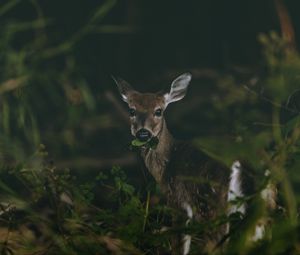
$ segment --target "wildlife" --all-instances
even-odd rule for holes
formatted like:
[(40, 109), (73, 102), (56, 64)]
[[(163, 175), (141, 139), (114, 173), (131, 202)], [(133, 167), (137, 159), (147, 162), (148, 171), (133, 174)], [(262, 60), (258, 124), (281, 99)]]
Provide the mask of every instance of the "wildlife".
[[(141, 145), (139, 148), (145, 166), (157, 183), (169, 206), (183, 212), (186, 216), (186, 224), (192, 220), (200, 222), (204, 222), (212, 220), (225, 213), (231, 214), (236, 212), (245, 213), (246, 208), (245, 204), (239, 205), (230, 205), (230, 202), (249, 193), (251, 189), (251, 185), (244, 185), (244, 180), (246, 175), (240, 162), (235, 160), (231, 168), (226, 166), (192, 145), (188, 142), (176, 140), (169, 131), (166, 121), (164, 117), (168, 105), (183, 99), (187, 93), (187, 90), (192, 78), (191, 73), (184, 73), (175, 79), (172, 83), (168, 91), (162, 91), (155, 93), (141, 93), (136, 90), (127, 82), (120, 78), (114, 78), (123, 101), (127, 103), (129, 111), (129, 115), (131, 126), (131, 133)], [(216, 246), (229, 231), (228, 225), (224, 224), (216, 228), (206, 231), (198, 242), (201, 242), (201, 252), (205, 253), (213, 250)], [(181, 254), (185, 255), (189, 254), (192, 238), (189, 234), (182, 234), (180, 241), (172, 245), (172, 254)], [(154, 141), (155, 146), (150, 146)]]

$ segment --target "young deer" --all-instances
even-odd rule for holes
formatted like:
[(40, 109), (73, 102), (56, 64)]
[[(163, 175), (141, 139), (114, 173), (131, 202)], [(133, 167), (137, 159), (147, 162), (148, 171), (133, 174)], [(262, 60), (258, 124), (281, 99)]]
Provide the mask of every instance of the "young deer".
[[(173, 80), (169, 93), (141, 93), (136, 91), (125, 81), (118, 78), (114, 78), (123, 100), (128, 104), (130, 117), (132, 135), (142, 142), (147, 142), (154, 138), (158, 140), (158, 145), (154, 148), (147, 146), (140, 147), (142, 157), (147, 168), (158, 184), (161, 190), (166, 197), (169, 206), (182, 210), (186, 213), (188, 221), (192, 219), (202, 222), (214, 219), (225, 212), (233, 213), (238, 211), (244, 213), (245, 209), (245, 205), (228, 207), (228, 201), (233, 201), (236, 197), (245, 195), (242, 183), (242, 169), (239, 162), (235, 162), (231, 170), (219, 162), (215, 160), (203, 152), (195, 148), (188, 143), (177, 141), (173, 138), (168, 129), (164, 117), (164, 113), (169, 103), (181, 100), (185, 95), (192, 76), (188, 72)], [(225, 225), (216, 229), (209, 231), (202, 237), (203, 247), (203, 251), (208, 251), (222, 239), (229, 229)], [(191, 239), (190, 235), (184, 235), (182, 241), (183, 241), (182, 248), (172, 247), (174, 254), (188, 254), (190, 249)]]

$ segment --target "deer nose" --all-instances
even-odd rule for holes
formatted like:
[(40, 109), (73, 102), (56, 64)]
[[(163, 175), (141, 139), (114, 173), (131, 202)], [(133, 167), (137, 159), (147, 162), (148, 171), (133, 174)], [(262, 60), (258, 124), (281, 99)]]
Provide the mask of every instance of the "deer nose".
[(140, 129), (136, 134), (137, 139), (143, 142), (144, 142), (150, 139), (152, 135), (151, 135), (150, 131), (149, 131), (145, 129)]

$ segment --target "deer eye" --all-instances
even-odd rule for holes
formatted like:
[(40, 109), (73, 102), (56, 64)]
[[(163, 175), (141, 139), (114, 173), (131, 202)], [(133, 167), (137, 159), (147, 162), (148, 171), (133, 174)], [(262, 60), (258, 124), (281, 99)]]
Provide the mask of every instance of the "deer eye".
[(129, 111), (129, 115), (132, 117), (136, 116), (136, 110), (132, 108), (130, 108)]
[(155, 109), (154, 115), (157, 117), (161, 117), (162, 115), (162, 109), (157, 109), (156, 111)]

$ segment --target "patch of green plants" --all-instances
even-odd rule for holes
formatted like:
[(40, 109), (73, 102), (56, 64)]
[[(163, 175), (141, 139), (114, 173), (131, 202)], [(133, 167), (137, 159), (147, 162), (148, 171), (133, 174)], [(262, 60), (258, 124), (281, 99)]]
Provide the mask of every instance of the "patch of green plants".
[[(0, 248), (1, 254), (144, 254), (146, 250), (154, 252), (159, 245), (162, 250), (168, 250), (168, 240), (160, 231), (164, 217), (169, 213), (162, 205), (153, 207), (149, 205), (150, 201), (150, 192), (145, 202), (132, 185), (128, 183), (128, 179), (124, 171), (117, 167), (113, 167), (109, 173), (105, 174), (101, 172), (96, 176), (94, 181), (83, 183), (67, 169), (60, 169), (47, 162), (45, 147), (41, 145), (37, 152), (31, 158), (29, 162), (21, 162), (16, 166), (2, 166), (0, 174), (1, 179), (0, 186)], [(95, 203), (96, 192), (94, 191), (96, 187), (106, 193), (101, 198), (101, 202)], [(102, 203), (111, 205), (107, 207), (101, 205)]]

